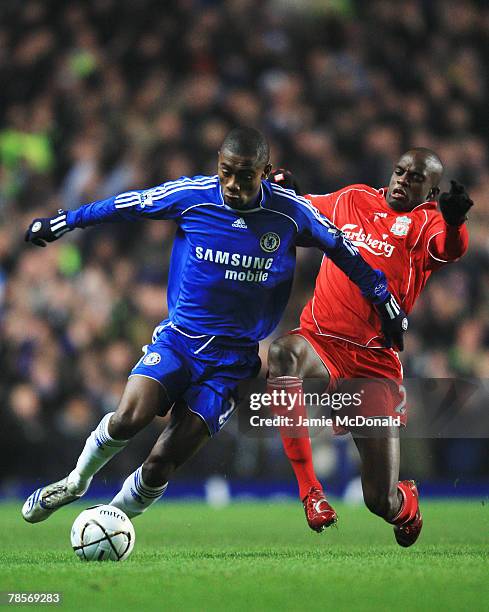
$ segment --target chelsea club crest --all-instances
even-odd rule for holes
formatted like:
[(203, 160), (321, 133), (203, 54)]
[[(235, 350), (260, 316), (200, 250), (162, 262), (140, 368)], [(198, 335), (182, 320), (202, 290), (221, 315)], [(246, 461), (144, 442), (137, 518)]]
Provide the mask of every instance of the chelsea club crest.
[(280, 239), (279, 235), (274, 232), (267, 232), (261, 236), (260, 241), (260, 246), (263, 251), (270, 253), (275, 252), (279, 248), (280, 244)]
[(392, 226), (390, 230), (392, 234), (402, 237), (407, 235), (412, 219), (406, 216), (397, 217), (395, 222)]
[(161, 356), (156, 352), (151, 352), (145, 356), (143, 360), (143, 364), (146, 365), (150, 366), (158, 364), (161, 360)]

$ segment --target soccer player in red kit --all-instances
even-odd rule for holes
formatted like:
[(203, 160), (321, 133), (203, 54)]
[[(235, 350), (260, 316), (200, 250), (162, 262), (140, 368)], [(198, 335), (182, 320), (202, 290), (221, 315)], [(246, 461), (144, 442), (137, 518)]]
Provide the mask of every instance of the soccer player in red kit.
[[(313, 205), (343, 231), (369, 264), (384, 271), (389, 281), (389, 287), (403, 310), (408, 314), (433, 271), (460, 258), (467, 251), (468, 235), (465, 224), (466, 214), (472, 203), (463, 186), (452, 180), (450, 192), (442, 194), (439, 199), (440, 212), (436, 204), (443, 167), (438, 156), (429, 149), (415, 148), (402, 155), (395, 167), (388, 188), (376, 189), (363, 184), (351, 185), (328, 195), (306, 195)], [(315, 293), (302, 312), (299, 328), (274, 341), (270, 347), (268, 385), (270, 390), (285, 388), (301, 392), (303, 378), (322, 378), (328, 383), (328, 390), (336, 389), (340, 379), (374, 379), (367, 382), (359, 415), (400, 417), (401, 424), (407, 422), (402, 392), (402, 367), (396, 350), (403, 350), (401, 337), (390, 348), (386, 348), (380, 320), (375, 311), (343, 273), (324, 257), (316, 282)], [(370, 510), (393, 525), (396, 539), (401, 546), (409, 546), (416, 541), (423, 525), (414, 481), (399, 481), (400, 444), (398, 427), (386, 427), (382, 437), (365, 435), (365, 431), (350, 429), (361, 458), (361, 477), (364, 500)], [(310, 440), (306, 429), (301, 435), (280, 428), (284, 449), (296, 475), (309, 526), (319, 532), (336, 521), (336, 513), (327, 501), (313, 468)], [(291, 173), (279, 171), (274, 173), (274, 180), (286, 187), (295, 185)], [(347, 433), (345, 429), (335, 428), (336, 433)]]

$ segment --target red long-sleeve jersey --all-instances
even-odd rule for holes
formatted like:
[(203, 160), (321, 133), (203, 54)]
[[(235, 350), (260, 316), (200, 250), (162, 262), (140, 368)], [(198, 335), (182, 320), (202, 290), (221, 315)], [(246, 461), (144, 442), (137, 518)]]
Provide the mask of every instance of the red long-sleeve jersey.
[[(464, 223), (459, 227), (448, 226), (437, 209), (436, 202), (424, 202), (409, 212), (394, 211), (385, 200), (386, 190), (359, 184), (349, 186), (330, 194), (305, 196), (324, 215), (334, 222), (359, 250), (365, 260), (374, 268), (383, 270), (389, 282), (389, 288), (407, 314), (411, 311), (417, 298), (433, 271), (460, 258), (468, 248), (468, 233)], [(323, 258), (313, 297), (304, 308), (301, 317), (301, 326), (318, 334), (343, 339), (368, 348), (383, 348), (380, 321), (376, 311), (344, 273), (327, 258)]]

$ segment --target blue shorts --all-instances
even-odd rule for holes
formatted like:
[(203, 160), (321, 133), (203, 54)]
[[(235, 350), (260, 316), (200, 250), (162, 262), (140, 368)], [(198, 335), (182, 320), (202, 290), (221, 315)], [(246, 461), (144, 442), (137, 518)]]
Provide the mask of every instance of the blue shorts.
[(195, 336), (169, 323), (157, 327), (153, 334), (152, 343), (143, 347), (144, 355), (131, 371), (130, 376), (139, 375), (154, 379), (162, 385), (171, 405), (182, 399), (191, 411), (201, 417), (206, 424), (211, 435), (216, 434), (225, 424), (235, 409), (238, 399), (238, 382), (256, 377), (260, 371), (261, 363), (258, 353), (258, 344), (242, 346), (215, 336)]

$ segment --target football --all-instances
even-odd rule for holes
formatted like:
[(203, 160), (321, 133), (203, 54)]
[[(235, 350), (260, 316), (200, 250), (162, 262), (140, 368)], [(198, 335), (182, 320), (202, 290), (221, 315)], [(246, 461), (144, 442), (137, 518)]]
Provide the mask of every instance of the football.
[(85, 510), (76, 518), (71, 530), (71, 544), (77, 556), (83, 561), (121, 561), (127, 559), (133, 549), (135, 541), (135, 532), (132, 523), (125, 513), (114, 506), (106, 505), (96, 505)]

